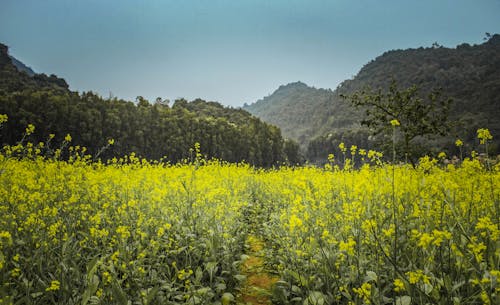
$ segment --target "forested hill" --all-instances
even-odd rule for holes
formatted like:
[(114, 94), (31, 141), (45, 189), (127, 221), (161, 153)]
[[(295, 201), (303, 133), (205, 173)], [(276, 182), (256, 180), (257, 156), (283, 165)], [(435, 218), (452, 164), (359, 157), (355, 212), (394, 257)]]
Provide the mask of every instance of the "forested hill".
[(303, 148), (307, 148), (309, 158), (325, 158), (328, 152), (332, 150), (339, 141), (356, 142), (362, 145), (370, 145), (367, 139), (368, 131), (358, 125), (362, 113), (351, 108), (349, 104), (341, 98), (340, 94), (350, 95), (367, 87), (386, 90), (394, 78), (402, 89), (416, 84), (423, 96), (437, 88), (442, 88), (442, 95), (453, 99), (450, 117), (457, 125), (449, 138), (438, 141), (436, 149), (452, 149), (455, 136), (466, 140), (466, 148), (470, 150), (474, 148), (474, 136), (477, 128), (489, 128), (494, 136), (494, 145), (499, 146), (500, 132), (500, 59), (500, 35), (494, 35), (482, 44), (476, 45), (462, 44), (454, 48), (447, 48), (437, 45), (427, 48), (388, 51), (364, 66), (354, 78), (345, 81), (334, 91), (311, 88), (300, 82), (281, 87), (271, 95), (244, 108), (267, 122), (275, 124), (281, 128), (285, 136), (299, 141)]
[(296, 140), (303, 146), (307, 145), (311, 139), (325, 132), (332, 130), (342, 130), (356, 127), (360, 118), (357, 111), (348, 104), (341, 101), (337, 93), (329, 89), (318, 89), (307, 85), (301, 82), (296, 82), (281, 86), (272, 94), (260, 100), (253, 104), (244, 106), (243, 108), (258, 117), (265, 121), (280, 127), (284, 136)]
[(101, 154), (102, 158), (120, 157), (134, 152), (138, 156), (150, 159), (158, 159), (165, 157), (173, 163), (192, 156), (191, 150), (196, 143), (200, 143), (201, 153), (209, 158), (214, 157), (232, 162), (244, 161), (257, 166), (271, 166), (288, 161), (292, 163), (298, 162), (297, 145), (292, 142), (283, 140), (279, 129), (262, 121), (244, 110), (228, 108), (214, 102), (206, 102), (200, 99), (190, 102), (183, 99), (177, 100), (171, 105), (164, 101), (150, 102), (139, 96), (136, 103), (115, 99), (105, 99), (91, 92), (83, 93), (72, 92), (64, 80), (54, 75), (35, 74), (31, 76), (24, 70), (20, 71), (14, 65), (5, 45), (0, 44), (0, 114), (8, 114), (8, 120), (0, 129), (1, 140), (2, 144), (14, 144), (21, 140), (28, 124), (35, 124), (36, 132), (24, 140), (32, 142), (46, 141), (51, 133), (56, 135), (51, 141), (51, 147), (57, 148), (68, 133), (72, 136), (72, 145), (86, 146), (92, 155), (97, 155), (100, 150), (107, 145), (109, 139), (114, 139), (114, 144)]
[(35, 74), (32, 70), (22, 63), (8, 54), (8, 47), (0, 43), (0, 94), (3, 95), (14, 92), (20, 92), (26, 90), (51, 90), (58, 93), (63, 93), (68, 92), (69, 87), (65, 80), (54, 75), (48, 76), (44, 74)]

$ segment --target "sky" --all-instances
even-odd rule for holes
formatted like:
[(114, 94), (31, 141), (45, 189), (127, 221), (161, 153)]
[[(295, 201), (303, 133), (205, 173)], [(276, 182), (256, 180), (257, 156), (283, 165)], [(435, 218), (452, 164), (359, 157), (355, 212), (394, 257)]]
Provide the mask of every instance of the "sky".
[(111, 96), (132, 101), (139, 95), (153, 101), (158, 97), (173, 101), (178, 98), (211, 100), (235, 107), (252, 103), (270, 94), (280, 86), (291, 82), (300, 81), (314, 87), (335, 89), (343, 80), (351, 78), (367, 63), (388, 50), (424, 47), (429, 47), (435, 42), (446, 47), (454, 47), (460, 43), (481, 44), (486, 33), (500, 33), (500, 0), (241, 0), (0, 0), (0, 41), (8, 46), (12, 55), (39, 73), (54, 74), (65, 79), (73, 91), (94, 91), (106, 98)]

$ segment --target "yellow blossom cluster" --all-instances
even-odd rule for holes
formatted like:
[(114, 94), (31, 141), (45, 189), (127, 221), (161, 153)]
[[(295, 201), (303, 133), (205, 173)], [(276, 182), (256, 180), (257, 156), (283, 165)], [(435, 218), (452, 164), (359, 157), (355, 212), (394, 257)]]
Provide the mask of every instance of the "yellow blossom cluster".
[[(246, 164), (230, 164), (217, 160), (208, 161), (197, 155), (196, 162), (175, 165), (148, 161), (134, 155), (112, 160), (108, 163), (92, 162), (82, 154), (83, 148), (67, 147), (73, 157), (66, 161), (38, 156), (34, 145), (16, 148), (6, 148), (0, 157), (0, 292), (15, 303), (21, 300), (39, 304), (75, 303), (128, 304), (216, 304), (225, 293), (235, 293), (242, 275), (238, 274), (248, 235), (259, 234), (266, 243), (262, 250), (268, 264), (280, 278), (274, 290), (276, 300), (284, 304), (317, 302), (323, 304), (370, 304), (383, 300), (387, 303), (404, 303), (410, 300), (433, 304), (445, 303), (449, 300), (470, 300), (470, 304), (486, 303), (499, 304), (500, 214), (500, 167), (488, 167), (475, 158), (442, 167), (437, 159), (422, 158), (416, 168), (406, 165), (365, 165), (356, 170), (352, 167), (283, 167), (276, 169), (256, 169)], [(352, 146), (348, 151), (370, 158), (381, 158), (379, 154)], [(13, 157), (13, 150), (23, 151), (32, 150), (26, 157)], [(348, 149), (343, 143), (339, 147), (344, 155)]]

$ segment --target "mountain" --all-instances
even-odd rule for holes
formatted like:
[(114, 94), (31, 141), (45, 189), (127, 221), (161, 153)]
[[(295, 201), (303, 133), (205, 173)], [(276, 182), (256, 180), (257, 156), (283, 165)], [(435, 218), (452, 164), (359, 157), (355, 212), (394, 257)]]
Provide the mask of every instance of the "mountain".
[(37, 74), (35, 73), (31, 75), (29, 71), (33, 72), (32, 70), (8, 54), (8, 47), (5, 45), (0, 43), (0, 95), (12, 92), (18, 92), (29, 89), (32, 90), (38, 90), (42, 89), (47, 90), (54, 90), (60, 93), (69, 92), (69, 87), (65, 80), (54, 75), (47, 76), (46, 74)]
[[(48, 144), (39, 147), (45, 155), (54, 156), (56, 148), (67, 146), (65, 138), (67, 134), (71, 134), (71, 145), (78, 147), (85, 147), (90, 155), (104, 159), (120, 158), (134, 153), (137, 157), (155, 160), (163, 160), (175, 163), (193, 159), (197, 155), (192, 148), (197, 147), (202, 155), (209, 159), (214, 158), (231, 162), (245, 162), (256, 166), (267, 167), (288, 163), (295, 164), (301, 161), (297, 145), (282, 138), (279, 128), (264, 122), (244, 110), (225, 107), (215, 102), (209, 102), (199, 99), (189, 102), (183, 99), (176, 100), (171, 107), (164, 101), (159, 100), (155, 103), (151, 103), (142, 97), (138, 97), (136, 103), (117, 99), (105, 99), (91, 92), (81, 93), (71, 91), (64, 80), (54, 75), (36, 74), (30, 75), (18, 69), (13, 58), (9, 56), (7, 46), (0, 44), (0, 114), (7, 114), (8, 120), (0, 125), (0, 144), (16, 145), (20, 140), (31, 143), (46, 142)], [(26, 135), (27, 124), (34, 124), (35, 130), (34, 134)], [(70, 151), (64, 151), (63, 158), (69, 158)]]
[(400, 88), (407, 88), (416, 84), (423, 96), (438, 88), (442, 88), (442, 95), (454, 99), (449, 118), (457, 124), (450, 137), (433, 143), (435, 150), (443, 149), (453, 153), (453, 141), (458, 137), (466, 141), (467, 150), (477, 149), (474, 132), (479, 128), (489, 128), (494, 137), (493, 150), (500, 147), (500, 51), (500, 35), (495, 34), (482, 44), (476, 45), (462, 44), (454, 48), (446, 48), (438, 45), (428, 48), (423, 48), (388, 51), (365, 65), (354, 78), (344, 81), (333, 91), (326, 89), (316, 89), (299, 82), (280, 87), (271, 95), (243, 108), (269, 123), (275, 124), (282, 129), (284, 135), (298, 141), (311, 159), (325, 157), (339, 141), (354, 142), (352, 138), (363, 140), (361, 144), (369, 145), (367, 129), (358, 124), (364, 114), (359, 110), (353, 109), (348, 102), (341, 98), (341, 94), (349, 95), (367, 88), (386, 90), (394, 79)]
[(270, 95), (250, 105), (243, 106), (243, 109), (262, 119), (267, 122), (280, 127), (284, 136), (298, 141), (302, 146), (306, 146), (311, 139), (332, 129), (336, 130), (345, 129), (357, 128), (360, 117), (359, 113), (349, 105), (341, 100), (337, 93), (329, 89), (318, 89), (307, 85), (301, 82), (296, 82), (281, 86), (274, 92)]
[(9, 56), (12, 61), (12, 64), (16, 67), (19, 72), (24, 72), (30, 76), (31, 77), (32, 77), (36, 74), (31, 68), (27, 66), (23, 63), (14, 57), (10, 55)]

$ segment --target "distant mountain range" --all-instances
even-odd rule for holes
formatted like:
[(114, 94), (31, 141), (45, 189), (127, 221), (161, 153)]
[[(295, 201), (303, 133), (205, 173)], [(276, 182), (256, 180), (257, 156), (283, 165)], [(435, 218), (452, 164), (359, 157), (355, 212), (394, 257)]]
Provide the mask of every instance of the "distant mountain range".
[(453, 143), (456, 136), (466, 141), (468, 150), (476, 148), (475, 135), (476, 128), (489, 128), (494, 137), (493, 147), (500, 148), (500, 34), (490, 36), (488, 41), (478, 45), (461, 44), (455, 48), (447, 48), (435, 45), (430, 48), (424, 48), (388, 51), (364, 66), (354, 78), (343, 82), (334, 90), (313, 88), (299, 82), (281, 86), (271, 95), (243, 108), (258, 117), (281, 128), (284, 136), (297, 140), (310, 159), (324, 158), (340, 139), (349, 142), (360, 141), (369, 146), (368, 131), (359, 124), (363, 116), (362, 112), (351, 107), (350, 103), (340, 97), (341, 93), (347, 95), (368, 88), (387, 90), (392, 80), (396, 80), (401, 89), (416, 84), (423, 96), (440, 87), (443, 95), (454, 99), (450, 115), (457, 124), (450, 137), (432, 143), (436, 149), (446, 149), (453, 153)]

